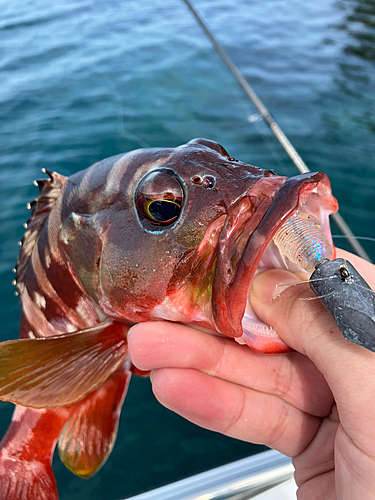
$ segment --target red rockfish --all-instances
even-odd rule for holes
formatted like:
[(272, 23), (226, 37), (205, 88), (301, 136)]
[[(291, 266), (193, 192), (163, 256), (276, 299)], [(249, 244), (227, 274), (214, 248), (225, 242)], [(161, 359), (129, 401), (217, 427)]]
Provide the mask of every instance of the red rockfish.
[(235, 160), (218, 144), (209, 140), (197, 139), (177, 148), (138, 150), (106, 159), (68, 178), (48, 171), (49, 179), (38, 181), (40, 195), (31, 205), (32, 213), (24, 236), (17, 266), (16, 284), (22, 307), (20, 340), (0, 343), (0, 399), (17, 403), (11, 424), (1, 443), (0, 456), (0, 500), (58, 499), (51, 459), (57, 441), (61, 459), (70, 470), (82, 477), (89, 477), (104, 463), (114, 445), (120, 413), (132, 371), (137, 373), (127, 353), (127, 332), (132, 324), (149, 320), (168, 320), (195, 325), (234, 338), (265, 354), (289, 350), (272, 329), (260, 322), (253, 313), (247, 297), (255, 272), (274, 267), (284, 267), (287, 258), (280, 253), (273, 239), (283, 239), (279, 229), (298, 211), (315, 220), (331, 243), (328, 216), (338, 209), (327, 176), (322, 173), (310, 173), (288, 178)]

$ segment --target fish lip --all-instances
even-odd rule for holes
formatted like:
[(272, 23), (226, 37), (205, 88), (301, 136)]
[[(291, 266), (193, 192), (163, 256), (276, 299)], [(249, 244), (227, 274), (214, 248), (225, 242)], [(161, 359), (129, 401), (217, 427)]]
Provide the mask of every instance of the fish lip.
[[(278, 177), (274, 178), (276, 188), (272, 196), (266, 200), (266, 209), (262, 209), (260, 214), (261, 219), (249, 236), (236, 266), (231, 272), (225, 262), (231, 254), (228, 248), (233, 239), (228, 228), (224, 227), (219, 241), (217, 269), (214, 277), (212, 299), (213, 315), (217, 331), (231, 337), (241, 337), (243, 333), (242, 320), (244, 316), (249, 292), (254, 275), (267, 247), (276, 232), (291, 215), (296, 212), (302, 203), (311, 195), (315, 193), (320, 203), (331, 213), (337, 211), (338, 205), (336, 200), (332, 195), (329, 179), (326, 174), (319, 172), (311, 172), (290, 178)], [(247, 224), (251, 224), (251, 220), (257, 212), (256, 210), (242, 226), (242, 233)], [(250, 192), (243, 197), (249, 196)]]

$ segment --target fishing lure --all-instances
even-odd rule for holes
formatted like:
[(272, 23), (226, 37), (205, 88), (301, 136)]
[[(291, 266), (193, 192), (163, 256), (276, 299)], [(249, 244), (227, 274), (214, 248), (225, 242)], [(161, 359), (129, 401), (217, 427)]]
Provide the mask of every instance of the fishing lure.
[(276, 233), (273, 240), (285, 260), (298, 265), (306, 271), (313, 271), (309, 281), (311, 288), (335, 321), (340, 330), (346, 339), (375, 352), (375, 293), (351, 263), (341, 258), (330, 260), (332, 256), (332, 247), (323, 231), (321, 222), (312, 215), (307, 213), (302, 207), (283, 224)]
[(344, 259), (339, 258), (332, 261), (325, 259), (318, 263), (311, 277), (310, 287), (319, 298), (323, 305), (333, 318), (346, 339), (364, 347), (371, 351), (375, 352), (375, 293), (351, 263)]

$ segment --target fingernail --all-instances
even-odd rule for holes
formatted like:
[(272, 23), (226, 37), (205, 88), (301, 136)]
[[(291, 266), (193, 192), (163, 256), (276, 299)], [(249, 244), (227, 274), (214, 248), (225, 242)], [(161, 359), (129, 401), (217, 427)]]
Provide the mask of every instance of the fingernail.
[(135, 329), (137, 328), (138, 324), (134, 325), (128, 330), (127, 336), (128, 341), (129, 340), (131, 335), (132, 335)]

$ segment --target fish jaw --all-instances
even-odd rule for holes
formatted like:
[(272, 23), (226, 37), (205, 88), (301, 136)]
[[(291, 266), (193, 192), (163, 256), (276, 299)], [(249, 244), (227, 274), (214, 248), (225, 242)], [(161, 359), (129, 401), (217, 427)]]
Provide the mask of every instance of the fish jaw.
[[(236, 339), (241, 343), (245, 343), (255, 350), (270, 353), (285, 352), (290, 349), (280, 338), (274, 330), (260, 321), (253, 312), (249, 300), (249, 293), (252, 280), (256, 273), (273, 268), (287, 268), (277, 248), (272, 242), (273, 236), (289, 217), (295, 213), (301, 205), (322, 222), (323, 229), (334, 249), (328, 219), (329, 214), (336, 212), (338, 207), (337, 201), (332, 195), (328, 177), (322, 173), (308, 173), (287, 179), (283, 178), (283, 182), (268, 205), (260, 221), (256, 224), (250, 218), (238, 235), (231, 227), (224, 227), (219, 243), (217, 270), (214, 276), (212, 302), (213, 314), (216, 328), (219, 332)], [(240, 241), (243, 249), (239, 257), (232, 248), (233, 241)], [(227, 267), (233, 256), (239, 260), (234, 267)], [(296, 267), (292, 270), (304, 272), (301, 268)], [(254, 231), (248, 229), (255, 225)]]

